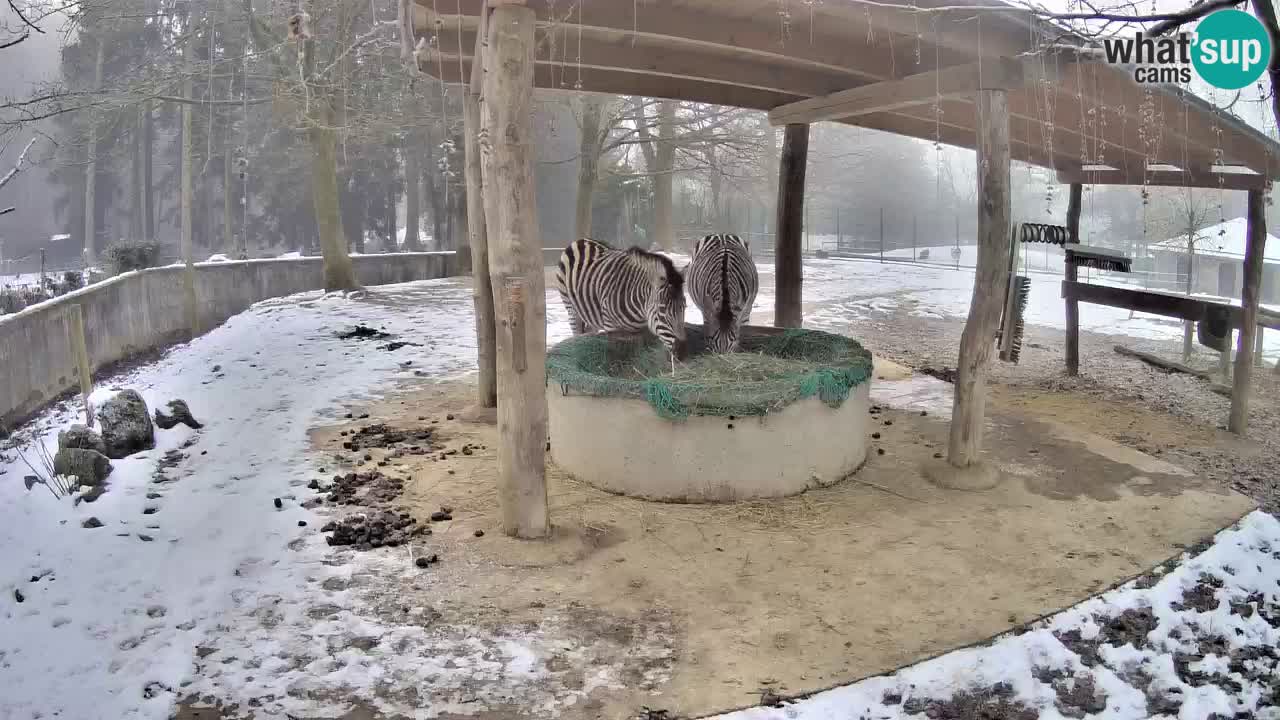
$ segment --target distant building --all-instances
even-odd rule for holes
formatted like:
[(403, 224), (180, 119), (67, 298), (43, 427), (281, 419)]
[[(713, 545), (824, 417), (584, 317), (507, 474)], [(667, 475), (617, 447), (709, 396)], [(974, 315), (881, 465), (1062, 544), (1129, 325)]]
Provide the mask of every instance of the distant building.
[[(1241, 217), (1208, 227), (1198, 233), (1194, 253), (1193, 293), (1213, 295), (1226, 298), (1239, 298), (1242, 290), (1244, 253), (1246, 245), (1247, 220)], [(1186, 234), (1153, 244), (1149, 248), (1153, 258), (1155, 277), (1151, 284), (1168, 290), (1183, 291), (1191, 264), (1188, 255)], [(1269, 233), (1265, 247), (1261, 297), (1261, 303), (1280, 304), (1280, 239)]]

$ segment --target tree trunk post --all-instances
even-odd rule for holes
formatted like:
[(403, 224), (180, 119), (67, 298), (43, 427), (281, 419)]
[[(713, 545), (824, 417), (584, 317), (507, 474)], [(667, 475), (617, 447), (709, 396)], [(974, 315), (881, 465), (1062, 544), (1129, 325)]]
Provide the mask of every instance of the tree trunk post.
[[(482, 156), (479, 141), (481, 127), (480, 106), (480, 87), (472, 84), (465, 88), (464, 99), (464, 175), (466, 190), (469, 263), (473, 281), (473, 304), (476, 323), (478, 376), (477, 391), (477, 407), (482, 408), (497, 408), (495, 316), (493, 291), (490, 276), (489, 247), (487, 238), (485, 196), (483, 189)], [(480, 82), (481, 64), (485, 34), (483, 24), (476, 40), (473, 84)]]
[(787, 124), (785, 130), (779, 168), (775, 247), (775, 312), (774, 325), (778, 327), (801, 327), (803, 320), (802, 295), (802, 278), (803, 274), (801, 246), (803, 227), (804, 197), (809, 133), (809, 124)]
[[(1079, 303), (1075, 298), (1065, 300), (1065, 349), (1067, 374), (1073, 377), (1079, 375)], [(1068, 230), (1068, 243), (1079, 244), (1079, 231), (1082, 208), (1082, 196), (1083, 186), (1079, 183), (1074, 183), (1069, 186), (1069, 200), (1067, 212), (1066, 226)], [(1065, 261), (1064, 254), (1064, 281), (1075, 282), (1078, 278), (1078, 267)]]
[(533, 85), (536, 13), (524, 5), (496, 4), (488, 21), (481, 112), (486, 133), (484, 151), (492, 156), (483, 163), (485, 194), (494, 196), (485, 225), (488, 237), (493, 240), (489, 261), (494, 305), (499, 319), (497, 337), (497, 390), (501, 401), (496, 412), (501, 440), (498, 450), (499, 501), (504, 533), (519, 538), (545, 538), (550, 532), (545, 477), (545, 451), (548, 435), (545, 370), (546, 336), (545, 284), (533, 181)]
[(1263, 355), (1264, 351), (1264, 344), (1265, 326), (1258, 325), (1254, 345), (1254, 357), (1253, 362), (1255, 367), (1262, 367), (1264, 359)]
[(674, 142), (675, 134), (674, 126), (677, 102), (669, 100), (664, 100), (659, 103), (658, 122), (658, 136), (655, 155), (657, 173), (654, 178), (654, 200), (653, 211), (655, 236), (653, 240), (666, 252), (673, 251), (675, 238), (673, 211), (673, 177), (675, 146)]
[(1247, 243), (1245, 252), (1242, 294), (1242, 317), (1234, 372), (1233, 387), (1228, 426), (1229, 431), (1241, 436), (1247, 433), (1248, 410), (1251, 388), (1251, 379), (1254, 361), (1255, 338), (1260, 336), (1257, 320), (1261, 289), (1264, 252), (1267, 235), (1266, 228), (1264, 191), (1251, 189), (1248, 193), (1247, 220)]
[(1007, 92), (1003, 90), (979, 90), (976, 99), (978, 124), (977, 167), (979, 195), (978, 220), (978, 257), (970, 309), (960, 343), (949, 444), (948, 461), (954, 468), (965, 468), (977, 464), (982, 443), (985, 409), (986, 380), (1008, 279), (1008, 267), (1010, 248), (1010, 162), (1009, 121)]
[(233, 207), (234, 194), (233, 169), (234, 160), (231, 133), (232, 128), (228, 125), (224, 148), (223, 197), (223, 244), (231, 260), (236, 258), (236, 238)]
[(575, 238), (589, 237), (591, 233), (594, 189), (597, 181), (600, 149), (600, 126), (604, 107), (602, 101), (594, 96), (584, 96), (581, 101), (581, 132), (575, 218)]

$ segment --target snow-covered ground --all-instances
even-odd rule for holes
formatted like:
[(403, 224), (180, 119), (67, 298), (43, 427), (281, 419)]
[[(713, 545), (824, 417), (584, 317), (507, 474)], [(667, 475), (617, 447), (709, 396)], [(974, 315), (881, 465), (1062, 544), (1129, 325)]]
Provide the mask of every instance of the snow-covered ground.
[[(139, 390), (152, 408), (181, 397), (206, 428), (157, 431), (157, 449), (116, 462), (109, 492), (93, 503), (74, 505), (21, 482), (28, 470), (11, 451), (0, 462), (0, 718), (58, 717), (79, 720), (167, 719), (176, 700), (193, 694), (275, 696), (263, 713), (315, 716), (325, 691), (364, 694), (453, 683), (460, 687), (472, 676), (513, 678), (511, 688), (532, 705), (551, 709), (537, 681), (541, 652), (537, 637), (433, 639), (419, 626), (385, 626), (350, 608), (350, 600), (323, 580), (346, 577), (362, 568), (328, 566), (322, 537), (297, 525), (317, 518), (290, 498), (296, 487), (315, 475), (322, 460), (308, 453), (307, 429), (345, 413), (345, 404), (372, 399), (406, 376), (446, 378), (473, 371), (475, 350), (469, 289), (453, 279), (384, 287), (354, 298), (309, 293), (260, 303), (222, 326), (114, 383)], [(1099, 627), (1094, 614), (1110, 615), (1147, 602), (1158, 621), (1145, 648), (1102, 648), (1102, 663), (1089, 671), (1110, 699), (1101, 717), (1142, 717), (1139, 697), (1119, 682), (1126, 663), (1143, 661), (1160, 689), (1175, 686), (1173, 649), (1190, 640), (1184, 627), (1191, 621), (1225, 637), (1225, 649), (1280, 641), (1260, 611), (1248, 617), (1226, 611), (1177, 611), (1172, 604), (1201, 571), (1221, 574), (1223, 601), (1262, 592), (1263, 602), (1275, 603), (1280, 567), (1280, 523), (1256, 513), (1240, 529), (1226, 532), (1210, 552), (1147, 590), (1126, 589), (1076, 609), (1038, 630), (818, 696), (788, 708), (749, 710), (742, 718), (900, 717), (912, 698), (946, 696), (973, 683), (1010, 682), (1014, 699), (1047, 706), (1040, 717), (1055, 718), (1049, 685), (1032, 678), (1032, 665), (1085, 672), (1053, 632), (1078, 627), (1087, 642)], [(916, 313), (965, 314), (973, 274), (929, 267), (829, 260), (806, 264), (805, 297), (819, 305), (811, 324), (842, 328), (860, 314), (908, 302)], [(409, 368), (393, 353), (354, 350), (333, 331), (358, 322), (428, 339)], [(1231, 698), (1207, 685), (1185, 688), (1182, 718), (1205, 717), (1204, 708), (1230, 713), (1257, 707), (1261, 693), (1243, 682)], [(1176, 336), (1179, 330), (1145, 318), (1130, 321), (1089, 306), (1082, 312), (1086, 328)], [(1050, 324), (1062, 315), (1054, 281), (1034, 285), (1029, 321)], [(554, 291), (548, 293), (549, 343), (569, 336), (564, 310)], [(38, 420), (42, 443), (54, 450), (57, 432), (77, 418), (54, 412)], [(370, 657), (349, 647), (354, 636), (382, 638), (389, 651)], [(372, 552), (352, 561), (383, 575), (397, 571)], [(1209, 675), (1231, 669), (1217, 655), (1195, 661)], [(771, 283), (766, 277), (756, 309), (772, 312)], [(168, 453), (182, 451), (177, 470), (157, 470)], [(441, 704), (432, 711), (467, 714), (474, 708)], [(903, 694), (902, 704), (884, 704), (886, 689)], [(197, 656), (217, 670), (193, 674)], [(100, 387), (93, 400), (100, 403), (114, 388)], [(81, 528), (93, 516), (103, 527)], [(315, 607), (332, 607), (316, 619)]]

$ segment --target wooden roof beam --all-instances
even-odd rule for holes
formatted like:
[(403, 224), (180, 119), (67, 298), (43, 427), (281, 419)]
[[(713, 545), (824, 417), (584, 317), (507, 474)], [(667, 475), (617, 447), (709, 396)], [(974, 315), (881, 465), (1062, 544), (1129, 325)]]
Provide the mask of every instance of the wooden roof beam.
[(1263, 175), (1240, 173), (1218, 173), (1186, 170), (1178, 171), (1165, 170), (1144, 172), (1126, 172), (1118, 170), (1070, 171), (1058, 173), (1058, 182), (1065, 184), (1079, 183), (1089, 185), (1143, 185), (1167, 187), (1183, 187), (1234, 190), (1261, 190), (1266, 188), (1267, 180)]
[(1023, 87), (1039, 78), (1039, 68), (1032, 63), (1009, 58), (991, 60), (912, 75), (905, 78), (866, 85), (776, 107), (769, 112), (770, 123), (775, 126), (793, 123), (810, 123), (827, 120), (839, 120), (877, 112), (893, 111), (916, 105), (933, 103), (941, 99), (969, 98), (977, 91), (987, 89), (1011, 90)]

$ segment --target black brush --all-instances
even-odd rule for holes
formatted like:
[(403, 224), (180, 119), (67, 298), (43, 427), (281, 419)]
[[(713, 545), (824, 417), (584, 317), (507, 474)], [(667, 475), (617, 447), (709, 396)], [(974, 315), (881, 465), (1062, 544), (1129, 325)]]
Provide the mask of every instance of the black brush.
[(1016, 279), (1017, 284), (1015, 300), (1013, 333), (1009, 347), (1007, 361), (1014, 364), (1018, 363), (1023, 342), (1025, 323), (1025, 311), (1029, 300), (1030, 284), (1030, 278), (1019, 275)]

